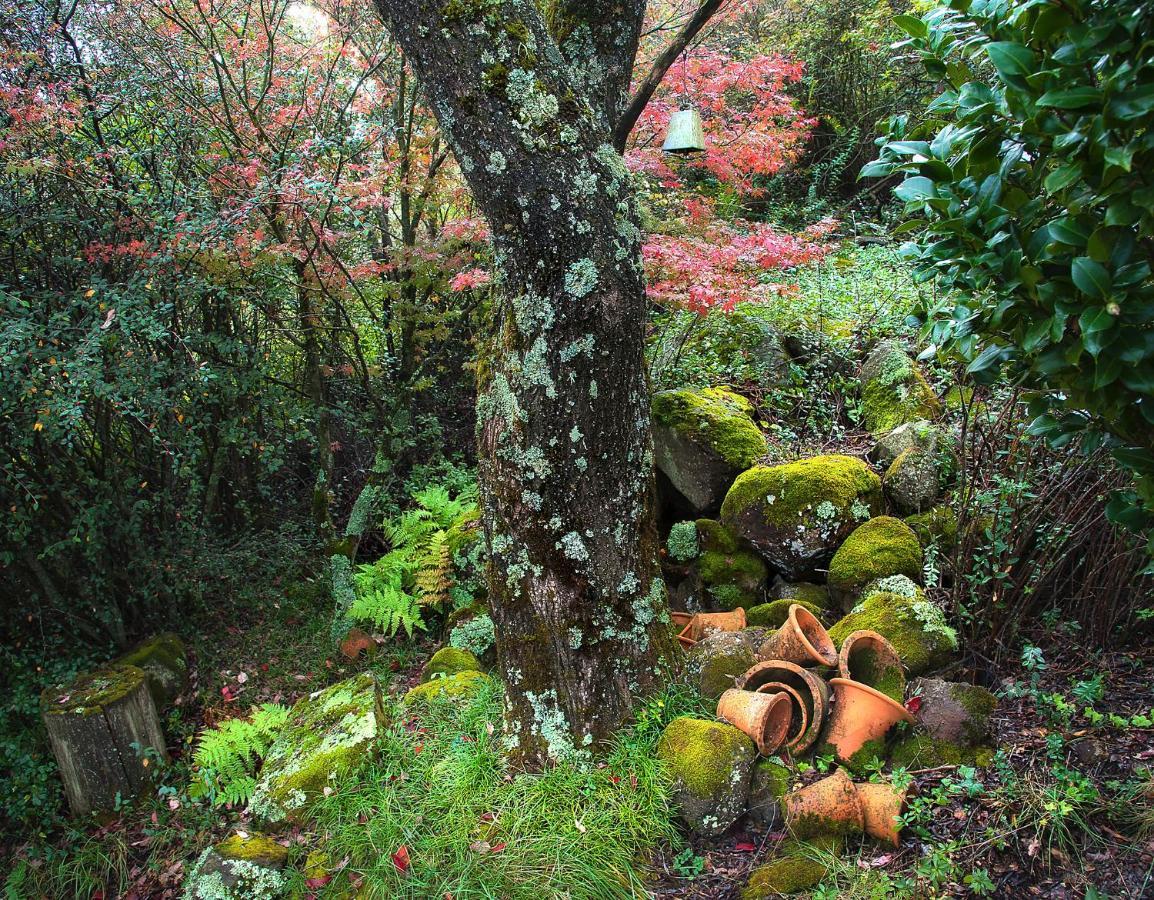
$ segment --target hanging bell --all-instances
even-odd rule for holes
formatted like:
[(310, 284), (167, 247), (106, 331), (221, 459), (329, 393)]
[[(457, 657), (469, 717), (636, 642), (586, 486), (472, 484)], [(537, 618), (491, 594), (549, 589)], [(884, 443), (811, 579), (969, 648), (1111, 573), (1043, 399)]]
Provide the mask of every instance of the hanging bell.
[(689, 107), (676, 112), (671, 116), (666, 138), (662, 147), (663, 152), (677, 154), (690, 154), (705, 151), (705, 142), (702, 121), (699, 113), (695, 108)]

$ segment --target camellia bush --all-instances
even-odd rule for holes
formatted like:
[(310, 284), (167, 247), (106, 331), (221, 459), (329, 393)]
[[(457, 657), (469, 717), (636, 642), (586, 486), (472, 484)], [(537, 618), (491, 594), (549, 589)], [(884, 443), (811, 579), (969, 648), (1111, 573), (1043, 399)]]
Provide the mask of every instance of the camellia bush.
[(1140, 531), (1154, 526), (1154, 281), (1151, 276), (1154, 218), (1154, 5), (1138, 0), (1004, 0), (998, 3), (955, 0), (920, 17), (898, 16), (896, 22), (911, 38), (903, 43), (946, 88), (930, 105), (930, 121), (912, 132), (903, 118), (892, 119), (878, 159), (864, 167), (863, 176), (903, 175), (896, 189), (909, 217), (899, 230), (915, 236), (905, 248), (925, 280), (936, 279), (944, 290), (923, 311), (932, 343), (962, 356), (975, 378), (989, 381), (1003, 374), (1034, 390), (1032, 431), (1059, 446), (1080, 439), (1089, 449), (1108, 442), (1117, 460), (1135, 473), (1135, 489), (1116, 496), (1109, 505), (1112, 519)]

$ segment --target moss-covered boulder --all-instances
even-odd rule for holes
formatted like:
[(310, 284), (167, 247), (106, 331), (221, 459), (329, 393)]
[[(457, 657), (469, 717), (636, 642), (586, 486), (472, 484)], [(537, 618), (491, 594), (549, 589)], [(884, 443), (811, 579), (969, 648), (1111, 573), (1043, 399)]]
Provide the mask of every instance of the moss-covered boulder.
[(715, 631), (707, 633), (687, 654), (687, 668), (691, 678), (695, 681), (702, 696), (711, 701), (716, 701), (724, 691), (735, 686), (735, 679), (745, 673), (756, 661), (755, 653), (748, 640), (739, 632), (724, 632)]
[(188, 684), (188, 664), (185, 646), (181, 638), (173, 633), (164, 633), (142, 641), (131, 650), (116, 660), (115, 664), (135, 666), (143, 670), (148, 678), (149, 688), (158, 710), (162, 710), (171, 704)]
[(988, 743), (990, 732), (990, 717), (997, 706), (998, 700), (988, 689), (972, 684), (946, 681), (936, 678), (917, 678), (909, 685), (910, 695), (918, 698), (915, 715), (918, 725), (932, 738), (969, 749)]
[(232, 836), (203, 852), (185, 881), (184, 896), (187, 900), (277, 900), (289, 896), (291, 884), (284, 868), (288, 855), (288, 849), (266, 836), (241, 832)]
[(769, 590), (771, 598), (775, 600), (785, 600), (807, 604), (824, 609), (831, 609), (834, 605), (827, 585), (808, 582), (787, 582), (777, 577)]
[(756, 606), (747, 611), (747, 622), (770, 629), (776, 629), (781, 627), (788, 617), (790, 607), (796, 603), (802, 606), (820, 620), (825, 616), (826, 610), (805, 601), (785, 599), (786, 600), (776, 600)]
[(761, 759), (756, 763), (752, 774), (748, 814), (750, 818), (767, 828), (773, 829), (780, 818), (780, 810), (779, 801), (790, 789), (793, 777), (791, 770), (777, 759)]
[(904, 423), (889, 431), (880, 435), (869, 453), (870, 460), (884, 470), (902, 453), (911, 449), (936, 450), (942, 441), (942, 432), (938, 425), (923, 419)]
[(994, 750), (989, 747), (965, 747), (946, 741), (936, 739), (924, 733), (912, 733), (896, 740), (889, 751), (889, 762), (891, 767), (911, 770), (962, 765), (982, 767), (990, 765), (994, 756)]
[(879, 435), (890, 431), (902, 424), (919, 420), (933, 420), (941, 414), (941, 404), (917, 363), (895, 341), (884, 341), (871, 352), (860, 372), (863, 424), (872, 434)]
[(459, 674), (463, 672), (482, 671), (481, 663), (473, 653), (465, 649), (453, 647), (443, 647), (433, 654), (421, 671), (421, 682), (425, 683), (437, 678), (442, 678)]
[(449, 646), (465, 650), (472, 653), (486, 669), (495, 663), (496, 655), (494, 623), (486, 608), (482, 605), (475, 605), (464, 610), (456, 611), (446, 624)]
[(825, 455), (774, 466), (758, 466), (743, 472), (727, 493), (721, 509), (721, 522), (750, 544), (777, 570), (788, 578), (798, 577), (828, 562), (835, 550), (858, 523), (881, 512), (881, 480), (863, 461), (843, 455)]
[(774, 311), (757, 304), (740, 304), (731, 311), (716, 309), (698, 319), (685, 341), (680, 353), (681, 359), (693, 359), (704, 369), (734, 383), (754, 383), (763, 388), (774, 387), (784, 382), (789, 376), (789, 359), (776, 325), (770, 320)]
[(828, 584), (832, 596), (843, 604), (853, 600), (865, 585), (876, 579), (894, 575), (904, 575), (912, 579), (920, 579), (923, 562), (922, 548), (914, 531), (899, 519), (887, 516), (880, 516), (868, 520), (853, 531), (835, 553), (829, 567)]
[(890, 466), (883, 477), (883, 489), (890, 505), (903, 514), (916, 514), (932, 508), (941, 495), (945, 481), (944, 458), (919, 449), (915, 448), (902, 452)]
[(407, 707), (444, 697), (467, 699), (473, 696), (492, 680), (484, 672), (469, 670), (427, 681), (409, 690), (405, 695), (402, 702)]
[[(839, 646), (854, 631), (866, 629), (878, 632), (892, 644), (903, 664), (911, 675), (919, 675), (947, 664), (958, 649), (957, 634), (948, 624), (941, 609), (927, 599), (921, 590), (913, 586), (912, 596), (883, 590), (869, 590), (863, 600), (847, 615), (829, 629), (830, 638)], [(911, 583), (901, 575), (882, 580), (883, 584), (901, 579), (902, 583)]]
[(742, 894), (742, 900), (771, 900), (777, 896), (793, 894), (812, 889), (828, 874), (828, 866), (821, 857), (837, 852), (842, 840), (834, 837), (819, 837), (809, 841), (790, 839), (783, 841), (773, 859), (754, 870)]
[(331, 781), (359, 767), (375, 749), (377, 735), (385, 717), (379, 684), (371, 673), (363, 673), (300, 700), (291, 709), (288, 720), (264, 758), (249, 808), (257, 818), (270, 823), (285, 821), (300, 823), (307, 821), (312, 804)]
[(722, 834), (746, 811), (752, 771), (757, 752), (752, 740), (735, 727), (726, 723), (679, 717), (667, 726), (657, 746), (657, 755), (666, 767), (673, 784), (673, 798), (686, 825), (699, 836)]
[(726, 611), (741, 607), (748, 610), (763, 599), (768, 572), (765, 562), (754, 552), (739, 549), (724, 551), (709, 549), (700, 554), (695, 565), (697, 574), (700, 578), (704, 603), (709, 610)]
[(725, 388), (706, 388), (698, 390), (687, 389), (658, 392), (652, 399), (655, 466), (694, 510), (704, 512), (717, 507), (734, 478), (767, 452), (766, 440), (752, 419), (753, 406), (748, 400)]
[(952, 549), (957, 545), (958, 535), (958, 521), (956, 513), (949, 506), (937, 506), (925, 512), (908, 516), (903, 520), (913, 529), (924, 549), (934, 544), (943, 549)]

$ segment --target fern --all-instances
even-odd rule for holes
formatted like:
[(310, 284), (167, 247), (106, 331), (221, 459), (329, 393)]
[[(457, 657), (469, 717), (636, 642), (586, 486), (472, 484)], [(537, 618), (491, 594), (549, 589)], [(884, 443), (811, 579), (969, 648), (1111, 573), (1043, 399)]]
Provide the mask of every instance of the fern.
[(215, 805), (242, 805), (250, 799), (257, 783), (255, 777), (261, 762), (287, 720), (289, 712), (287, 707), (269, 703), (254, 709), (250, 719), (236, 718), (225, 721), (201, 733), (193, 757), (198, 795), (208, 796)]

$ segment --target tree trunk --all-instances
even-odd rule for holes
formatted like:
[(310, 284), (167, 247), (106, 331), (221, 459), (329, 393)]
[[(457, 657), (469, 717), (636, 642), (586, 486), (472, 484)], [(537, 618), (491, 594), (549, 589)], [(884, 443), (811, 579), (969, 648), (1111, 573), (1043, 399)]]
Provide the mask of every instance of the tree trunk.
[(625, 92), (611, 81), (628, 83), (644, 3), (618, 3), (603, 17), (597, 3), (583, 4), (585, 23), (568, 7), (562, 23), (566, 51), (582, 56), (580, 68), (566, 61), (533, 5), (522, 0), (378, 0), (379, 8), (417, 73), (474, 195), (492, 229), (498, 272), (491, 342), (479, 366), (478, 433), (482, 506), (491, 559), (490, 600), (506, 693), (505, 732), (513, 759), (531, 767), (573, 754), (607, 739), (630, 714), (634, 696), (654, 687), (662, 658), (673, 648), (654, 528), (649, 394), (642, 347), (646, 308), (640, 260), (641, 235), (627, 171), (609, 136)]

